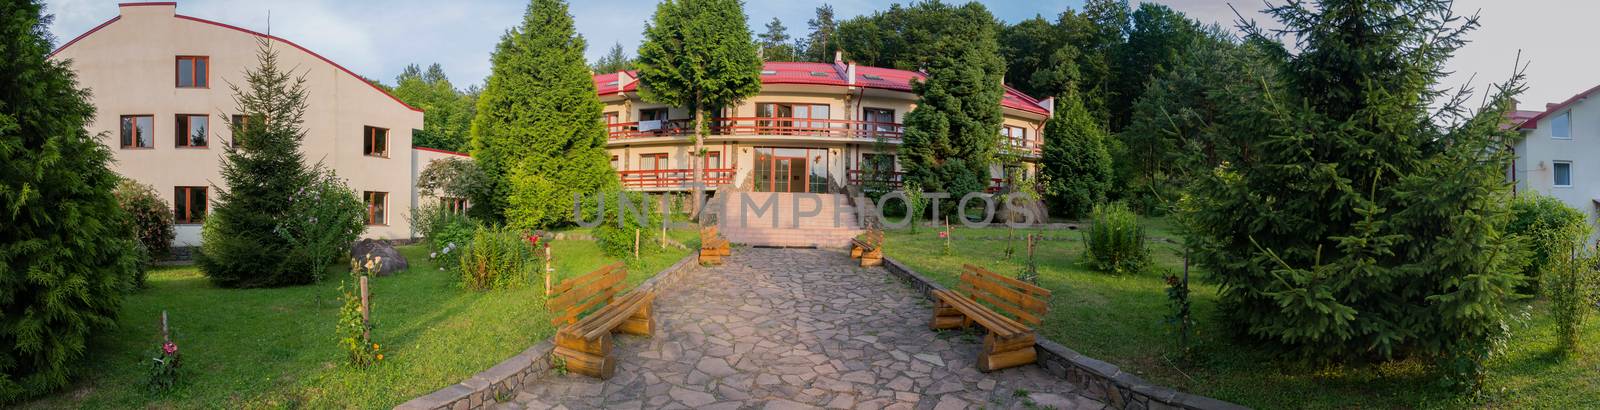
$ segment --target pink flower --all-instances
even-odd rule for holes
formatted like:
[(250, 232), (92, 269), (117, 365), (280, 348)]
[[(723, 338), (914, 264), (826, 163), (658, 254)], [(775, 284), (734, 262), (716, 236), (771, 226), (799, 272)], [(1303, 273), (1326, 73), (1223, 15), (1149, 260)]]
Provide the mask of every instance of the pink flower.
[(949, 233), (947, 232), (942, 231), (938, 233), (938, 237), (942, 239), (944, 239), (948, 238)]
[(174, 355), (177, 351), (177, 345), (169, 341), (162, 344), (162, 351), (167, 355)]

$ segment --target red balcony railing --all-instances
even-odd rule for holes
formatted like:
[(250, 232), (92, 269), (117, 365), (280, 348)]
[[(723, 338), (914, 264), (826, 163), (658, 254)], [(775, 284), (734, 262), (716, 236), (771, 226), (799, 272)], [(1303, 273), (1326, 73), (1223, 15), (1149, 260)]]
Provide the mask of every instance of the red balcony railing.
[(1005, 180), (1002, 178), (991, 178), (991, 182), (990, 186), (986, 188), (986, 193), (996, 193), (1000, 191), (1004, 188), (1005, 184)]
[[(659, 169), (657, 170), (641, 170), (619, 171), (622, 184), (625, 188), (648, 188), (687, 189), (694, 178), (694, 169)], [(733, 168), (723, 169), (705, 169), (703, 182), (707, 188), (732, 182), (735, 172)]]
[(902, 172), (882, 172), (871, 170), (866, 170), (856, 169), (847, 171), (847, 182), (852, 185), (884, 184), (891, 189), (899, 189), (903, 187), (903, 178), (904, 176)]
[[(710, 132), (714, 135), (773, 135), (871, 139), (883, 138), (893, 140), (901, 139), (904, 127), (896, 123), (824, 119), (770, 117), (740, 117), (712, 120)], [(694, 130), (692, 120), (674, 120), (634, 122), (607, 124), (611, 139), (682, 136), (692, 134)]]

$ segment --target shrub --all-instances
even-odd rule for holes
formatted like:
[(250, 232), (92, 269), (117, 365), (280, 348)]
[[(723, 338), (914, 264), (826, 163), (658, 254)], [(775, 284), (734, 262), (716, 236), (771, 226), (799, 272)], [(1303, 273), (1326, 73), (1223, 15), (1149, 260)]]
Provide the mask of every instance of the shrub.
[(432, 204), (413, 209), (410, 216), (412, 224), (425, 239), (424, 244), (429, 251), (430, 258), (435, 259), (437, 266), (454, 268), (459, 267), (458, 261), (463, 249), (472, 238), (477, 227), (475, 222), (468, 216), (451, 210), (439, 204)]
[(1543, 278), (1545, 282), (1543, 292), (1550, 299), (1550, 308), (1557, 324), (1557, 343), (1560, 350), (1565, 353), (1577, 353), (1580, 349), (1579, 334), (1594, 304), (1600, 301), (1600, 271), (1596, 271), (1600, 263), (1600, 248), (1589, 249), (1586, 254), (1578, 254), (1570, 248), (1564, 253), (1552, 254)]
[(364, 218), (364, 204), (333, 170), (319, 166), (311, 170), (311, 180), (307, 187), (300, 190), (292, 197), (288, 216), (280, 220), (277, 230), (289, 243), (301, 268), (309, 272), (311, 282), (321, 281), (329, 265), (346, 255), (350, 246), (365, 229)]
[[(616, 258), (627, 258), (633, 255), (637, 231), (641, 256), (650, 252), (655, 247), (643, 246), (658, 240), (660, 216), (651, 205), (647, 197), (639, 192), (624, 192), (612, 191), (604, 194), (604, 220), (594, 230), (594, 235), (599, 246), (606, 255)], [(620, 198), (625, 197), (630, 206), (624, 217)], [(640, 221), (641, 214), (645, 220)]]
[(528, 283), (537, 271), (539, 264), (533, 251), (520, 231), (513, 228), (480, 226), (474, 232), (470, 242), (462, 249), (458, 264), (462, 287), (474, 290), (505, 289), (519, 287)]
[(1527, 278), (1517, 291), (1530, 294), (1538, 291), (1542, 276), (1554, 265), (1554, 260), (1566, 258), (1571, 249), (1580, 246), (1588, 232), (1585, 216), (1581, 211), (1571, 208), (1558, 199), (1530, 192), (1517, 197), (1511, 204), (1512, 217), (1505, 232), (1521, 237), (1531, 253), (1528, 264), (1521, 272)]
[(130, 217), (134, 236), (153, 259), (163, 259), (169, 256), (171, 244), (175, 237), (172, 208), (149, 186), (130, 179), (123, 179), (118, 185), (115, 194), (122, 208)]
[(1142, 272), (1149, 262), (1148, 250), (1144, 243), (1144, 232), (1138, 225), (1136, 215), (1123, 203), (1117, 203), (1095, 205), (1090, 212), (1091, 224), (1083, 234), (1086, 247), (1086, 256), (1096, 270), (1116, 274), (1125, 274)]
[[(380, 346), (371, 340), (370, 311), (367, 318), (363, 316), (359, 280), (380, 271), (382, 262), (381, 258), (374, 257), (361, 261), (352, 258), (351, 276), (354, 283), (341, 283), (340, 292), (343, 303), (336, 329), (339, 340), (340, 347), (346, 350), (349, 363), (354, 366), (364, 368), (380, 362), (384, 357), (379, 351)], [(369, 287), (368, 309), (371, 304)]]

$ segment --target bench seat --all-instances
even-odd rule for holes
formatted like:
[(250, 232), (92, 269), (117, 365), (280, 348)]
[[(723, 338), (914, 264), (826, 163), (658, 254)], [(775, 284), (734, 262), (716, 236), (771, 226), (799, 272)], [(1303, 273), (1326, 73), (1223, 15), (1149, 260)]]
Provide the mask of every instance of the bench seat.
[(1048, 309), (1049, 291), (1019, 280), (999, 275), (979, 267), (965, 265), (958, 290), (935, 290), (931, 293), (936, 302), (930, 324), (931, 329), (955, 329), (978, 325), (987, 331), (977, 362), (980, 371), (986, 372), (1033, 363), (1037, 360), (1035, 326), (1041, 323)]
[[(564, 281), (553, 289), (552, 297), (547, 304), (553, 313), (552, 324), (560, 325), (555, 338), (556, 347), (552, 352), (553, 357), (560, 359), (568, 371), (608, 380), (615, 372), (616, 360), (610, 355), (613, 331), (649, 337), (654, 333), (653, 310), (654, 292), (634, 290), (620, 296), (616, 296), (626, 276), (626, 269), (618, 262), (585, 275)], [(595, 306), (599, 307), (580, 319), (579, 315)]]

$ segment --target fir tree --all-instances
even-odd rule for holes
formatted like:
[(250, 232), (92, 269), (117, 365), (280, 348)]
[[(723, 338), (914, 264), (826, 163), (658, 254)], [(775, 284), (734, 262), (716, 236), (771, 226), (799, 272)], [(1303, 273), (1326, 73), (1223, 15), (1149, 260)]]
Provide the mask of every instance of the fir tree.
[(59, 389), (70, 381), (78, 361), (85, 356), (90, 336), (113, 326), (125, 291), (129, 289), (140, 264), (130, 226), (113, 193), (120, 178), (108, 169), (112, 152), (84, 128), (96, 112), (86, 90), (79, 89), (68, 63), (47, 60), (52, 47), (46, 30), (50, 18), (41, 16), (43, 5), (33, 1), (0, 2), (0, 353), (0, 404)]
[(637, 64), (641, 84), (640, 95), (644, 100), (690, 109), (693, 114), (696, 133), (692, 161), (696, 217), (703, 194), (704, 162), (698, 158), (704, 154), (704, 139), (710, 127), (706, 119), (713, 110), (733, 105), (759, 92), (762, 63), (758, 56), (741, 2), (737, 0), (666, 0), (659, 4), (651, 22), (646, 26)]
[(907, 114), (904, 141), (901, 150), (908, 181), (916, 181), (927, 189), (949, 193), (956, 199), (969, 192), (981, 191), (988, 186), (988, 172), (997, 149), (1002, 112), (1004, 64), (998, 53), (997, 32), (992, 15), (981, 5), (973, 2), (958, 8), (937, 2), (918, 3), (906, 11), (924, 23), (922, 30), (936, 30), (921, 34), (940, 40), (930, 42), (920, 51), (921, 67), (927, 75), (927, 81), (913, 80), (912, 87), (918, 98), (917, 107)]
[(1075, 92), (1070, 92), (1057, 101), (1057, 115), (1047, 123), (1045, 130), (1042, 163), (1046, 195), (1052, 209), (1060, 215), (1069, 218), (1078, 218), (1088, 214), (1095, 204), (1104, 202), (1111, 186), (1112, 170), (1110, 157), (1105, 145), (1108, 135), (1101, 126), (1096, 123)]
[(798, 48), (807, 61), (829, 63), (834, 61), (835, 53), (839, 48), (835, 35), (837, 27), (834, 16), (834, 8), (828, 4), (824, 4), (815, 9), (815, 17), (806, 22), (811, 33), (805, 38), (800, 40), (804, 46)]
[(593, 70), (596, 73), (614, 73), (620, 71), (631, 70), (633, 65), (633, 59), (628, 57), (623, 46), (618, 42), (611, 47), (606, 55), (602, 56), (594, 65)]
[(474, 213), (521, 228), (543, 228), (568, 221), (574, 193), (588, 195), (619, 184), (604, 147), (608, 135), (600, 120), (602, 109), (584, 54), (586, 43), (577, 33), (566, 2), (558, 0), (532, 0), (521, 25), (505, 34), (494, 52), (492, 73), (479, 100), (477, 116), (473, 123), (473, 156), (490, 180), (489, 198), (478, 198)]
[(766, 32), (758, 35), (764, 61), (796, 61), (796, 56), (794, 45), (790, 43), (786, 28), (778, 18), (774, 17), (766, 26)]
[(1296, 1), (1266, 11), (1284, 25), (1283, 37), (1247, 25), (1251, 45), (1266, 48), (1274, 63), (1267, 70), (1239, 73), (1245, 79), (1216, 85), (1211, 94), (1224, 99), (1224, 119), (1210, 130), (1223, 145), (1241, 149), (1220, 153), (1219, 166), (1193, 184), (1181, 206), (1197, 261), (1220, 281), (1220, 310), (1243, 335), (1299, 356), (1335, 360), (1417, 356), (1440, 358), (1449, 381), (1468, 388), (1481, 384), (1483, 364), (1503, 341), (1509, 326), (1506, 300), (1520, 279), (1521, 249), (1502, 229), (1510, 218), (1504, 173), (1513, 154), (1502, 148), (1519, 138), (1514, 130), (1503, 130), (1504, 116), (1521, 87), (1520, 74), (1499, 88), (1475, 112), (1462, 107), (1471, 89), (1448, 95), (1433, 88), (1444, 75), (1443, 65), (1478, 23), (1451, 15), (1449, 1), (1403, 1), (1325, 0), (1314, 7)]
[(279, 57), (270, 40), (258, 39), (258, 66), (245, 72), (245, 86), (230, 84), (242, 121), (229, 123), (234, 138), (223, 146), (221, 175), (226, 187), (216, 187), (215, 206), (206, 218), (202, 234), (202, 246), (195, 260), (201, 271), (220, 287), (266, 287), (310, 283), (318, 276), (295, 253), (294, 247), (277, 232), (279, 221), (291, 217), (291, 198), (307, 185), (309, 176), (299, 148), (305, 134), (302, 124), (307, 105), (306, 79), (279, 66)]

